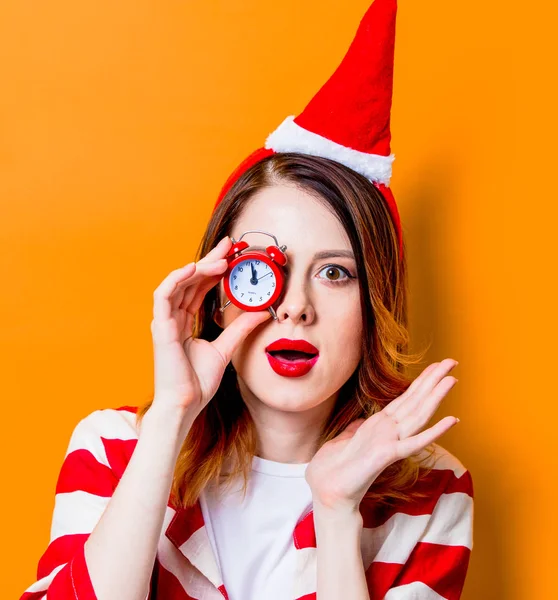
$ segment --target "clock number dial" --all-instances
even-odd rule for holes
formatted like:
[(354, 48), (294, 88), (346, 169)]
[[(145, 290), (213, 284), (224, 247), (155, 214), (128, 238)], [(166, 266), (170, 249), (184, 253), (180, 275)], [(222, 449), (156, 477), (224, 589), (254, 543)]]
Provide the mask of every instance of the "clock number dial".
[(274, 272), (266, 262), (258, 259), (250, 258), (246, 258), (246, 260), (239, 262), (231, 271), (229, 277), (229, 284), (231, 292), (235, 298), (243, 303), (252, 306), (258, 306), (267, 303), (272, 295), (276, 287), (276, 278)]

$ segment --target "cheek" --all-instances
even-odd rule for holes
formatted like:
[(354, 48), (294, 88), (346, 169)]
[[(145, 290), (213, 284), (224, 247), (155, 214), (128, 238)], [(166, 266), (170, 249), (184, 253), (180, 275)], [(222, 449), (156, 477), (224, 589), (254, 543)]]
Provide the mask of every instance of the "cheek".
[(348, 298), (346, 302), (337, 302), (329, 307), (320, 317), (323, 326), (323, 330), (326, 334), (331, 354), (344, 363), (348, 361), (351, 363), (358, 362), (362, 353), (362, 346), (363, 326), (359, 296), (355, 296)]
[(353, 364), (359, 361), (362, 353), (362, 337), (363, 333), (360, 319), (347, 320), (340, 326), (331, 329), (327, 336), (327, 342), (324, 337), (324, 343), (328, 349), (328, 353), (333, 364)]
[(324, 300), (318, 308), (320, 317), (327, 321), (330, 325), (336, 328), (353, 328), (355, 335), (362, 330), (362, 318), (361, 311), (360, 294), (358, 290), (352, 290), (351, 293), (334, 295), (327, 295)]

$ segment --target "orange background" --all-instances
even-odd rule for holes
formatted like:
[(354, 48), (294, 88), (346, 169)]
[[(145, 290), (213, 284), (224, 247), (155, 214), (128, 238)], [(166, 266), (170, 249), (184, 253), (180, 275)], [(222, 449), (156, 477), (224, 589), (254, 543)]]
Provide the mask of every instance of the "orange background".
[[(151, 316), (153, 290), (169, 271), (191, 261), (220, 187), (233, 168), (289, 114), (298, 114), (341, 60), (369, 3), (365, 0), (159, 2), (88, 2), (8, 0), (0, 5), (0, 142), (1, 344), (4, 490), (2, 500), (3, 563), (11, 565), (2, 596), (15, 599), (34, 581), (37, 561), (47, 545), (56, 479), (72, 430), (78, 420), (97, 408), (142, 403), (152, 391)], [(412, 333), (417, 346), (431, 342), (428, 363), (449, 356), (459, 360), (457, 387), (446, 398), (435, 419), (452, 414), (462, 422), (438, 440), (472, 471), (475, 488), (475, 543), (463, 599), (549, 599), (555, 589), (551, 550), (558, 537), (555, 516), (555, 394), (546, 357), (555, 358), (553, 231), (555, 227), (554, 140), (549, 108), (556, 105), (550, 89), (555, 72), (551, 19), (538, 4), (537, 22), (524, 8), (520, 36), (510, 2), (399, 2), (392, 118), (393, 188), (407, 237), (410, 272)]]

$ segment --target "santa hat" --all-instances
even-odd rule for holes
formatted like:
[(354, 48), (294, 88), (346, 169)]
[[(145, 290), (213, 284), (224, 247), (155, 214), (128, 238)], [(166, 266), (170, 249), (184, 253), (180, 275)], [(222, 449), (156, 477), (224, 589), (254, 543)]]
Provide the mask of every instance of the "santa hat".
[(239, 165), (226, 181), (215, 204), (215, 209), (233, 184), (244, 172), (264, 157), (281, 152), (294, 152), (328, 158), (343, 164), (367, 177), (381, 192), (388, 206), (398, 233), (401, 255), (403, 250), (400, 216), (392, 193), (389, 187), (394, 155), (390, 153), (390, 115), (392, 98), (395, 31), (397, 0), (375, 0), (362, 19), (353, 41), (338, 68), (312, 99), (299, 116), (289, 116), (267, 138), (264, 146), (254, 151)]

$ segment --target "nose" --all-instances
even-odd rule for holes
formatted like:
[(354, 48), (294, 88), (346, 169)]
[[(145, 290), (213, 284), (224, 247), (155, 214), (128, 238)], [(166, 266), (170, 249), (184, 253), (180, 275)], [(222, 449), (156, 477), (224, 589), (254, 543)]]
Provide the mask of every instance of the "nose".
[(303, 323), (307, 325), (313, 322), (315, 318), (315, 312), (314, 307), (308, 293), (308, 290), (303, 282), (296, 282), (287, 278), (286, 277), (283, 291), (279, 299), (279, 303), (276, 308), (277, 318), (280, 323), (289, 320), (296, 324)]

